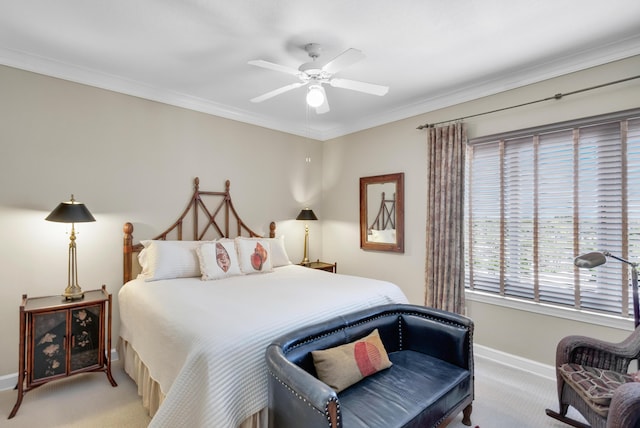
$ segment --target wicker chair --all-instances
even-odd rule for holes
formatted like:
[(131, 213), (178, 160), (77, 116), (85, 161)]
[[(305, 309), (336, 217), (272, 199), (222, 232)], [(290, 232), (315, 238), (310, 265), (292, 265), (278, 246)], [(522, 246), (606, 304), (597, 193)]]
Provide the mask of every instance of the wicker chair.
[[(627, 374), (630, 362), (640, 357), (640, 326), (627, 339), (619, 343), (612, 343), (582, 336), (569, 336), (562, 339), (557, 345), (556, 360), (556, 372), (559, 403), (559, 413), (546, 408), (547, 415), (575, 427), (586, 428), (640, 428), (640, 382), (635, 382), (634, 376)], [(568, 406), (574, 407), (591, 425), (588, 425), (567, 417)]]

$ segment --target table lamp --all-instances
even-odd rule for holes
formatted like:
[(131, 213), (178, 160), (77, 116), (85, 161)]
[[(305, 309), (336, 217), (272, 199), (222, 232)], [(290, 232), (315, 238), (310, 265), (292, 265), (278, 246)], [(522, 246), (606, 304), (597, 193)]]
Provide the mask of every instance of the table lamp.
[[(310, 208), (304, 208), (299, 214), (296, 218), (296, 220), (302, 220), (307, 221), (314, 220), (318, 220), (317, 216), (314, 213)], [(309, 264), (308, 253), (308, 249), (309, 231), (308, 224), (305, 224), (304, 250), (304, 256), (301, 264)]]
[(78, 283), (77, 274), (76, 239), (74, 223), (79, 222), (92, 222), (96, 220), (85, 205), (76, 201), (71, 194), (71, 201), (60, 203), (46, 218), (47, 221), (67, 223), (71, 223), (72, 227), (70, 236), (68, 266), (68, 284), (63, 294), (66, 300), (72, 300), (81, 299), (85, 296)]

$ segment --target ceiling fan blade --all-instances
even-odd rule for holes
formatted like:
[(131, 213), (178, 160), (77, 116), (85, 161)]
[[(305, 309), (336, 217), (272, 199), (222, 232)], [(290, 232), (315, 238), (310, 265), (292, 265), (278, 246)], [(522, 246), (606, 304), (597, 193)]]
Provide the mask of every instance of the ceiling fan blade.
[(297, 82), (274, 90), (266, 93), (260, 96), (254, 98), (250, 100), (251, 102), (258, 103), (286, 92), (308, 84), (304, 82)]
[(333, 87), (348, 89), (366, 93), (374, 95), (383, 96), (388, 92), (389, 88), (385, 86), (373, 84), (348, 79), (334, 78), (330, 80), (329, 84)]
[(365, 56), (363, 52), (357, 49), (350, 48), (345, 51), (334, 58), (322, 67), (322, 70), (332, 74), (336, 73), (341, 70), (365, 58)]
[(248, 64), (268, 69), (298, 76), (301, 72), (297, 69), (281, 65), (266, 61), (262, 60), (252, 60), (247, 62)]
[(316, 107), (316, 113), (318, 114), (322, 114), (326, 113), (330, 111), (330, 109), (327, 96), (324, 87), (320, 86), (320, 90), (321, 90), (324, 96), (324, 101), (320, 106)]

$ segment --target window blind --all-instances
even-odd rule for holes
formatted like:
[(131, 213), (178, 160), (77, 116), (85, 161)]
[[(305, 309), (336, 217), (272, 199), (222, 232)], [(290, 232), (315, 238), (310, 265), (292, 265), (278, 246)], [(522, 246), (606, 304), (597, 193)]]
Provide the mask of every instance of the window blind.
[(607, 251), (631, 261), (640, 257), (640, 121), (640, 109), (621, 113), (542, 127), (470, 141), (467, 149), (465, 229), (466, 237), (466, 286), (471, 289), (512, 297), (628, 317), (630, 313), (629, 266), (612, 259), (602, 266), (592, 269), (576, 269), (572, 261), (578, 255), (593, 251)]

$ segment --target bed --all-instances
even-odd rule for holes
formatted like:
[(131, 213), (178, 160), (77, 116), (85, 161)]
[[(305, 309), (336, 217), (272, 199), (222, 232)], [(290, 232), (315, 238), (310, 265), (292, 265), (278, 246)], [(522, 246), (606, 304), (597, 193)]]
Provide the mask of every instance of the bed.
[(263, 237), (245, 225), (236, 212), (229, 191), (229, 180), (222, 192), (206, 192), (199, 190), (199, 181), (196, 177), (193, 194), (187, 207), (174, 224), (155, 238), (134, 243), (132, 222), (124, 225), (124, 284), (118, 294), (121, 324), (118, 350), (126, 371), (136, 383), (144, 405), (152, 416), (151, 427), (267, 427), (267, 373), (264, 352), (273, 339), (291, 330), (358, 310), (389, 303), (407, 303), (406, 297), (396, 285), (387, 282), (311, 269), (290, 263), (282, 238), (276, 237), (274, 222), (269, 225), (269, 236)]

